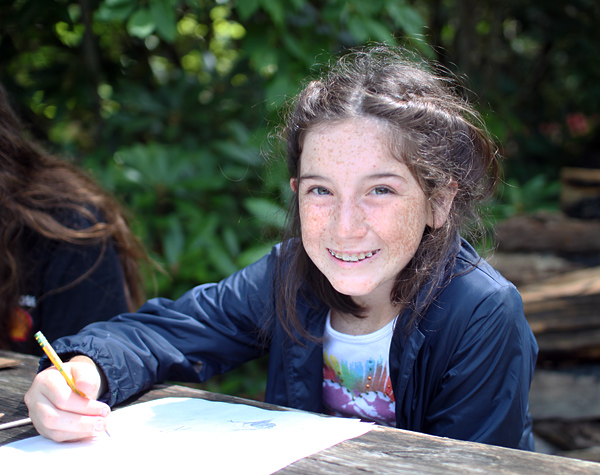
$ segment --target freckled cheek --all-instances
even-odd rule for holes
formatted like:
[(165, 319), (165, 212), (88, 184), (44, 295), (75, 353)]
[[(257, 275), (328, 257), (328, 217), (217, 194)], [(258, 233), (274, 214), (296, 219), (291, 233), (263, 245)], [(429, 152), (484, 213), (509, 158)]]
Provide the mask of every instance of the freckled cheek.
[[(406, 259), (410, 257), (415, 253), (419, 246), (423, 235), (425, 224), (421, 216), (417, 212), (405, 213), (397, 215), (395, 219), (391, 219), (390, 222), (395, 222), (396, 226), (389, 226), (388, 242), (390, 243), (390, 251), (393, 255), (402, 256)], [(403, 216), (400, 218), (397, 216)]]
[(319, 212), (312, 207), (310, 208), (301, 206), (300, 210), (301, 230), (302, 242), (306, 252), (317, 267), (321, 268), (320, 264), (322, 259), (321, 252), (321, 246), (326, 227), (327, 217), (323, 212)]
[(331, 210), (320, 208), (316, 206), (302, 205), (300, 207), (300, 219), (303, 238), (309, 238), (313, 236), (322, 235), (324, 231), (328, 228), (328, 223), (331, 216)]

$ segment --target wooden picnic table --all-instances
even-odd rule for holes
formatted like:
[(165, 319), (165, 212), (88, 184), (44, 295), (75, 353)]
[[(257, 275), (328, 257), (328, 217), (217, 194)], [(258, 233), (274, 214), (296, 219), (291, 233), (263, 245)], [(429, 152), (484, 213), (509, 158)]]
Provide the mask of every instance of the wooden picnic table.
[[(464, 474), (516, 474), (531, 475), (600, 474), (600, 464), (557, 456), (541, 454), (439, 437), (398, 429), (376, 426), (373, 430), (359, 437), (342, 442), (332, 447), (300, 460), (277, 472), (281, 474), (378, 474)], [(28, 414), (23, 398), (37, 370), (38, 358), (11, 352), (0, 351), (0, 413), (4, 413), (0, 423), (26, 418)], [(273, 410), (287, 410), (281, 407), (264, 403), (173, 384), (162, 384), (123, 404), (127, 405), (165, 397), (190, 397), (216, 401), (250, 405)], [(38, 435), (33, 427), (29, 425), (0, 431), (0, 445)], [(14, 360), (15, 364), (2, 368), (3, 357)]]

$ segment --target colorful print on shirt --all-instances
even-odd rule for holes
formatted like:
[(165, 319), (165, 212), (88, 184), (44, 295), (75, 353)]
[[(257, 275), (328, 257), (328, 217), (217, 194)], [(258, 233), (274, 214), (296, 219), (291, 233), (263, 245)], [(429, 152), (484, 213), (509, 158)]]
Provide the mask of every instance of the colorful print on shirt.
[(395, 401), (389, 371), (389, 353), (395, 325), (395, 319), (380, 329), (368, 334), (352, 335), (336, 331), (331, 325), (331, 315), (328, 314), (325, 326), (323, 349), (324, 366), (323, 399), (326, 410), (333, 415), (349, 417), (356, 417), (384, 425), (395, 426)]
[(372, 358), (364, 362), (349, 362), (345, 360), (339, 361), (336, 357), (324, 352), (324, 374), (323, 393), (324, 403), (331, 415), (355, 417), (385, 425), (395, 426), (395, 402), (390, 377), (388, 373), (387, 355), (380, 357), (376, 360)]

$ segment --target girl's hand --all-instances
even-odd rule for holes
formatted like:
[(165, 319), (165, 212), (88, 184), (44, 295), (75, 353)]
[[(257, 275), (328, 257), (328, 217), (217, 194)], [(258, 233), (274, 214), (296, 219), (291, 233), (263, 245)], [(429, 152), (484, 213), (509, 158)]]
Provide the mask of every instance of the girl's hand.
[(24, 399), (29, 410), (29, 414), (36, 429), (42, 436), (57, 441), (73, 441), (93, 436), (106, 430), (107, 417), (110, 413), (109, 406), (95, 399), (104, 392), (103, 375), (92, 360), (84, 356), (77, 356), (63, 366), (65, 371), (71, 374), (77, 388), (89, 397), (89, 400), (75, 394), (67, 384), (64, 378), (56, 368), (51, 367), (39, 373), (34, 380)]

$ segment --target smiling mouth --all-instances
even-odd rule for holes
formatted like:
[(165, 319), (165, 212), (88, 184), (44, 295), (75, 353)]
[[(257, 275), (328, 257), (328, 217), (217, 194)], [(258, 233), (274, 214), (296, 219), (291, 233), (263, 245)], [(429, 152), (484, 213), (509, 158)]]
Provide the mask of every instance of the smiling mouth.
[(339, 260), (346, 262), (357, 262), (362, 261), (369, 258), (373, 256), (379, 252), (379, 250), (371, 251), (364, 253), (353, 254), (343, 253), (338, 252), (328, 248), (329, 253), (334, 257)]

